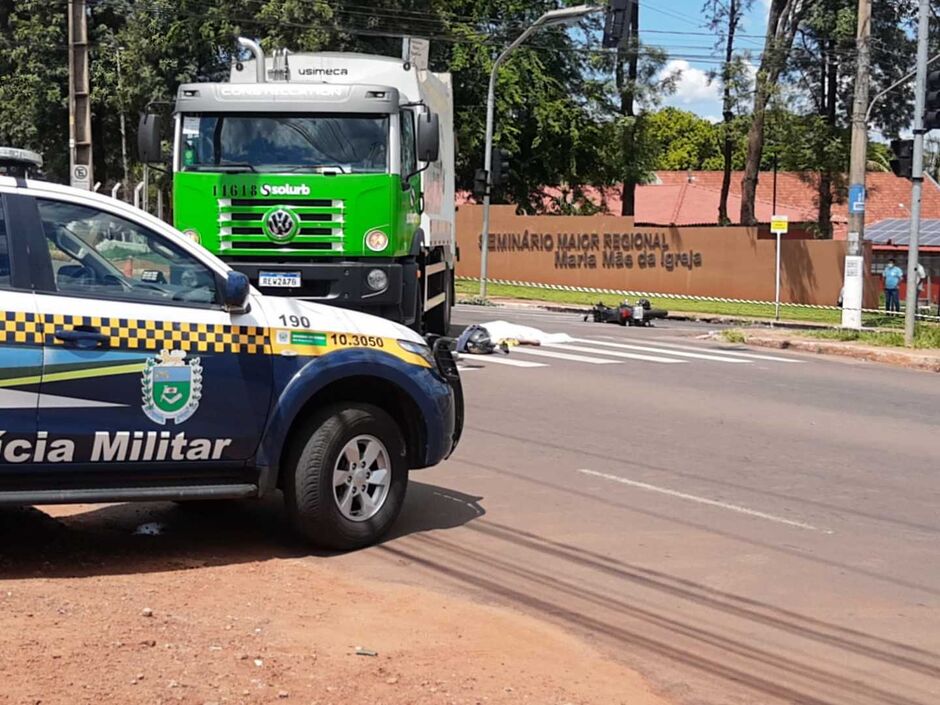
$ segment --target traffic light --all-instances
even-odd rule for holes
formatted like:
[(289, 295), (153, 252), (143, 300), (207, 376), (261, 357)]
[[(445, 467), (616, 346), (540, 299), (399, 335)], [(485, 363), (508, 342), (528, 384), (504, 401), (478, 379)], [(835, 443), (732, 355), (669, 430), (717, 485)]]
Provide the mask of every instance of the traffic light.
[(924, 127), (927, 131), (940, 128), (940, 69), (927, 72), (927, 87), (925, 100)]
[(509, 175), (510, 166), (508, 153), (497, 147), (493, 147), (491, 156), (490, 186), (493, 187), (499, 186)]
[(890, 161), (891, 170), (897, 176), (909, 179), (912, 177), (913, 153), (913, 139), (903, 140), (891, 140), (891, 150), (894, 156)]
[(602, 48), (616, 48), (621, 45), (629, 29), (631, 5), (636, 0), (611, 0), (605, 15), (604, 29), (602, 43)]
[(487, 173), (485, 169), (479, 168), (481, 169), (476, 169), (473, 184), (473, 193), (475, 198), (480, 199), (485, 196), (487, 189)]

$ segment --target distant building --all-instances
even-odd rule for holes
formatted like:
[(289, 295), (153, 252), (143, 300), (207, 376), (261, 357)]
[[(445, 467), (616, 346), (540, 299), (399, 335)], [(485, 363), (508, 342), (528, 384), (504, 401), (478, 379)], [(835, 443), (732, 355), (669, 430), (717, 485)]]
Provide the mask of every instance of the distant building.
[[(638, 225), (717, 225), (722, 176), (722, 171), (657, 171), (654, 183), (637, 186), (634, 222)], [(872, 272), (880, 273), (890, 257), (906, 264), (909, 237), (911, 182), (887, 172), (869, 172), (866, 177), (867, 192), (865, 238), (873, 244)], [(773, 204), (774, 177), (772, 172), (760, 172), (755, 204), (755, 215), (768, 237), (771, 214), (787, 215), (791, 224), (791, 238), (811, 237), (818, 218), (816, 175), (812, 173), (777, 172), (776, 210)], [(922, 236), (919, 259), (931, 277), (931, 301), (940, 299), (940, 184), (925, 175), (921, 206)], [(620, 189), (616, 187), (602, 189), (584, 187), (583, 197), (610, 214), (619, 214), (621, 209)], [(834, 239), (847, 239), (847, 205), (844, 197), (836, 193), (832, 209), (831, 220)], [(740, 214), (743, 171), (732, 172), (728, 202), (728, 215), (733, 224), (737, 222)], [(545, 188), (544, 206), (547, 211), (559, 210), (559, 201), (572, 202), (572, 190), (564, 187)], [(465, 193), (458, 196), (460, 202), (470, 202)]]

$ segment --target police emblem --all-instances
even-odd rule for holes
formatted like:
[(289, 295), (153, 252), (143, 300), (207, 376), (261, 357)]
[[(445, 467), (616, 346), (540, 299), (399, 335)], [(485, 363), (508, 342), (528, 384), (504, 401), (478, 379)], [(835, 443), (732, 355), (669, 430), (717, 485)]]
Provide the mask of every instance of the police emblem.
[(199, 357), (186, 361), (186, 353), (181, 350), (162, 350), (158, 356), (147, 359), (142, 377), (142, 409), (146, 416), (156, 423), (163, 425), (169, 420), (177, 424), (183, 423), (194, 414), (198, 407), (202, 391), (202, 369)]

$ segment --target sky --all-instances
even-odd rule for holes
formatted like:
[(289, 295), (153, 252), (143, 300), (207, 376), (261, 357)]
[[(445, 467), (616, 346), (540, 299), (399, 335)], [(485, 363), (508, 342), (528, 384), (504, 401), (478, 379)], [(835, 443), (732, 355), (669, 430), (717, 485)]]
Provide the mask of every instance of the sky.
[[(715, 46), (716, 38), (707, 27), (707, 21), (702, 11), (705, 0), (640, 0), (640, 37), (645, 44), (660, 46), (667, 50), (670, 57), (666, 71), (680, 70), (681, 74), (676, 93), (665, 100), (663, 104), (688, 110), (713, 121), (721, 120), (721, 105), (718, 83), (708, 81), (708, 72), (719, 69), (722, 52)], [(754, 0), (751, 8), (745, 15), (735, 44), (741, 51), (749, 49), (758, 55), (762, 48), (770, 0)]]

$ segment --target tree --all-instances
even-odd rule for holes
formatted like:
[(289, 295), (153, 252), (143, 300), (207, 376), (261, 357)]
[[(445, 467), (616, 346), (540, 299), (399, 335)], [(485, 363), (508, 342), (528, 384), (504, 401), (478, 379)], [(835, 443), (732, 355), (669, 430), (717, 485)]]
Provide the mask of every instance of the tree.
[(727, 204), (730, 189), (733, 153), (733, 143), (732, 124), (743, 97), (748, 92), (750, 85), (747, 57), (736, 54), (734, 47), (735, 36), (743, 15), (751, 8), (752, 0), (728, 0), (727, 4), (721, 0), (706, 0), (703, 10), (709, 19), (709, 28), (718, 35), (718, 44), (724, 44), (724, 59), (720, 71), (720, 81), (722, 88), (722, 113), (723, 117), (722, 156), (723, 177), (719, 202), (718, 224), (724, 225), (731, 222), (728, 215)]
[(0, 4), (0, 130), (0, 144), (33, 149), (44, 155), (46, 171), (55, 176), (67, 175), (69, 164), (68, 139), (67, 37), (65, 5), (37, 0), (19, 0)]
[(759, 169), (763, 148), (766, 107), (781, 74), (786, 67), (786, 61), (798, 26), (811, 0), (771, 0), (764, 47), (756, 79), (754, 103), (751, 126), (748, 135), (748, 149), (742, 186), (741, 223), (750, 225), (755, 224), (755, 201)]
[(720, 168), (722, 161), (720, 146), (722, 138), (720, 128), (711, 122), (691, 112), (672, 107), (667, 107), (649, 114), (646, 121), (646, 129), (653, 144), (658, 146), (655, 162), (655, 170), (710, 170)]
[[(543, 28), (515, 51), (500, 68), (496, 88), (494, 143), (509, 152), (511, 167), (508, 181), (494, 193), (495, 200), (513, 201), (522, 212), (538, 212), (546, 208), (545, 185), (570, 184), (573, 190), (596, 181), (597, 155), (602, 138), (600, 121), (590, 114), (585, 96), (591, 54), (576, 47), (568, 30)], [(434, 55), (439, 67), (453, 73), (458, 150), (457, 165), (457, 188), (471, 188), (474, 171), (483, 164), (486, 92), (493, 61), (500, 52), (551, 6), (529, 0), (492, 1), (465, 0), (446, 3), (447, 11), (441, 14), (444, 33), (455, 41), (440, 43)]]

